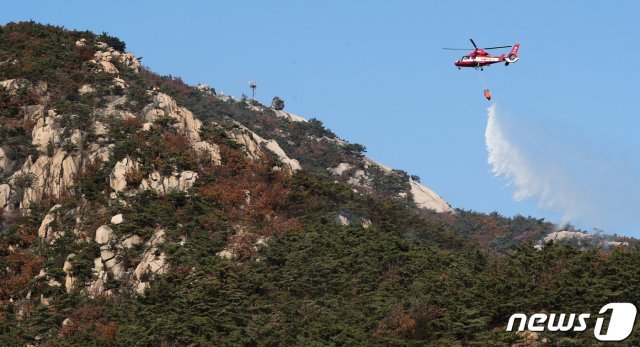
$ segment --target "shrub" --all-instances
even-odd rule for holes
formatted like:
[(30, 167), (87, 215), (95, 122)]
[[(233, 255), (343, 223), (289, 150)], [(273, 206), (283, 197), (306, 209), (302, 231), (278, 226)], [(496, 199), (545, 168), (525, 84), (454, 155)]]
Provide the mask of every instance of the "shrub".
[(112, 47), (116, 50), (120, 52), (125, 52), (126, 46), (125, 42), (116, 37), (112, 36), (105, 32), (104, 32), (96, 38), (98, 39), (96, 40), (103, 42)]

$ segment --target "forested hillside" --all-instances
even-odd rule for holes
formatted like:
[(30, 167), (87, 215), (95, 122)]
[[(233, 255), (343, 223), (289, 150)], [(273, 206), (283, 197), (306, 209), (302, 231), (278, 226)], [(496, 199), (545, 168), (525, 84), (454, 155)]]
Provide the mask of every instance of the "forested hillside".
[[(580, 346), (595, 344), (592, 325), (587, 332), (506, 333), (507, 318), (515, 312), (596, 313), (606, 302), (639, 302), (640, 290), (640, 244), (635, 240), (558, 229), (550, 223), (533, 217), (511, 217), (454, 209), (407, 172), (390, 169), (365, 156), (365, 147), (340, 138), (315, 119), (307, 120), (248, 99), (217, 95), (213, 87), (187, 85), (179, 78), (158, 75), (143, 66), (119, 38), (28, 22), (0, 26), (0, 333), (0, 345), (197, 346), (293, 346), (326, 345), (457, 346), (551, 345)], [(640, 335), (636, 328), (626, 344), (640, 345)]]

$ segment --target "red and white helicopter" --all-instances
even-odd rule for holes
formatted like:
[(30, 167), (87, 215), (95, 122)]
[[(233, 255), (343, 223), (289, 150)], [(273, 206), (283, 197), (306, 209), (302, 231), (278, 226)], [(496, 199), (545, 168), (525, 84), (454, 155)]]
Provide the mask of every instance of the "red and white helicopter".
[[(463, 67), (471, 67), (477, 69), (484, 70), (482, 67), (501, 62), (505, 62), (505, 66), (518, 61), (519, 57), (517, 53), (520, 45), (517, 43), (512, 46), (503, 46), (483, 48), (478, 48), (473, 39), (469, 39), (474, 47), (474, 51), (462, 57), (454, 63), (460, 70)], [(508, 55), (503, 54), (499, 56), (494, 56), (487, 53), (486, 50), (505, 48), (509, 48), (512, 47), (512, 48)], [(443, 48), (446, 50), (467, 50), (469, 49), (449, 48)]]

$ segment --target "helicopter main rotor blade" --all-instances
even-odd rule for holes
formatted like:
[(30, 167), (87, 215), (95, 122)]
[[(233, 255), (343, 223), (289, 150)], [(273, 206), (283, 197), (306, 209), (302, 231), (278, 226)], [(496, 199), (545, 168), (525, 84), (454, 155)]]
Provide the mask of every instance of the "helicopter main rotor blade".
[(475, 49), (477, 50), (478, 48), (476, 44), (473, 39), (470, 38), (470, 40)]
[(441, 49), (448, 50), (463, 50), (468, 51), (473, 49), (470, 48), (443, 48)]
[(496, 47), (492, 47), (482, 48), (483, 50), (496, 49), (505, 48), (509, 48), (513, 46), (498, 46)]

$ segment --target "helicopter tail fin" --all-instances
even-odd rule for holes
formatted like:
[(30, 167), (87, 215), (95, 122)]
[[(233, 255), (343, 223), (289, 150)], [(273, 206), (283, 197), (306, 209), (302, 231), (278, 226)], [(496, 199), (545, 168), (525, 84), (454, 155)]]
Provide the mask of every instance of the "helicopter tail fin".
[(507, 55), (506, 61), (509, 63), (514, 63), (519, 60), (518, 52), (520, 44), (516, 43), (512, 48), (508, 56)]
[(517, 55), (519, 48), (520, 45), (517, 42), (512, 48), (509, 54), (509, 56), (514, 55), (517, 57), (519, 55)]

